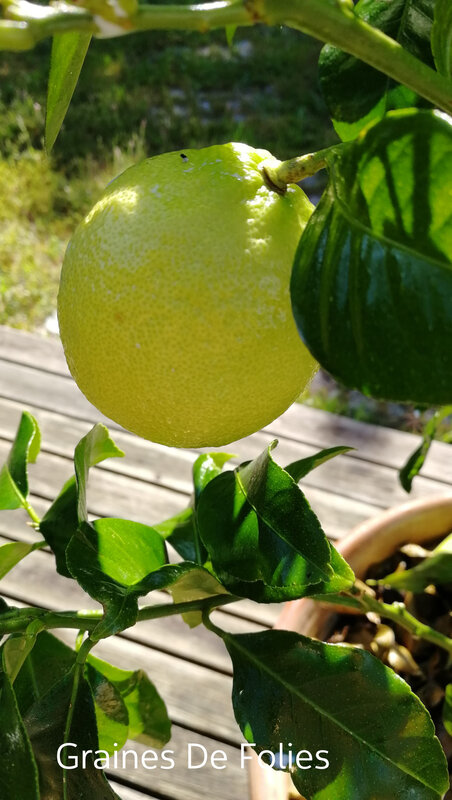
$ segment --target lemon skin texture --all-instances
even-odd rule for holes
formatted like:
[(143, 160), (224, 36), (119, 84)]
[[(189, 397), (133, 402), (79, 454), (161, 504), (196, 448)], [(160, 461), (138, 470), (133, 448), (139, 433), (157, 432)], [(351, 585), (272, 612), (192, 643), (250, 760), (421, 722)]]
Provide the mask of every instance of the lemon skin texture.
[(114, 180), (77, 229), (68, 246), (63, 265), (58, 300), (60, 334), (70, 370), (83, 393), (101, 412), (132, 432), (156, 442), (177, 447), (220, 446), (254, 432), (281, 414), (306, 387), (318, 366), (299, 337), (291, 311), (289, 287), (292, 262), (299, 239), (313, 208), (302, 189), (292, 185), (282, 197), (266, 186), (260, 166), (271, 154), (232, 142), (199, 150), (176, 151), (151, 158), (132, 166)]

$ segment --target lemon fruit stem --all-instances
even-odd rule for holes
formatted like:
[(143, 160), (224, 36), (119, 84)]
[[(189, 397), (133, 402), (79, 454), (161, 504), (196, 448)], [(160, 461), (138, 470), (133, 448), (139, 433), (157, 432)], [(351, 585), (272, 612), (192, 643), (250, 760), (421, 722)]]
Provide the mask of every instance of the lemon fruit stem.
[(273, 161), (267, 161), (262, 164), (261, 169), (265, 182), (268, 188), (280, 194), (285, 194), (288, 184), (296, 184), (304, 179), (317, 173), (318, 171), (327, 167), (329, 158), (334, 155), (335, 151), (342, 148), (342, 145), (336, 145), (332, 147), (323, 149), (313, 153), (303, 155), (281, 162), (278, 164)]

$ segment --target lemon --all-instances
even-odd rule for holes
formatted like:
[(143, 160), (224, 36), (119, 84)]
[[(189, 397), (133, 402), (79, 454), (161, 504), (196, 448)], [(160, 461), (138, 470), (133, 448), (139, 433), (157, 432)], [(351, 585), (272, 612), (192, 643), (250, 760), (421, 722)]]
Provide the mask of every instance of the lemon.
[(291, 312), (289, 284), (293, 258), (301, 233), (313, 209), (302, 189), (292, 185), (282, 197), (267, 187), (260, 167), (271, 154), (236, 142), (202, 149), (171, 152), (142, 161), (126, 170), (108, 186), (104, 194), (79, 226), (67, 248), (62, 271), (58, 301), (60, 333), (69, 367), (82, 392), (98, 409), (130, 431), (159, 443), (181, 447), (220, 446), (256, 431), (282, 413), (308, 385), (317, 365), (300, 339)]

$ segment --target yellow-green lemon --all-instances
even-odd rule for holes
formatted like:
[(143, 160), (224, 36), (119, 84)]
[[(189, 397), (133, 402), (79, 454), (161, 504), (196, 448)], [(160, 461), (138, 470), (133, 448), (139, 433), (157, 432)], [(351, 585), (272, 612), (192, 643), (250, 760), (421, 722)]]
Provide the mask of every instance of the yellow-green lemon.
[(267, 187), (260, 167), (272, 156), (266, 151), (234, 143), (200, 149), (171, 152), (142, 161), (116, 178), (77, 229), (67, 249), (63, 266), (58, 301), (60, 333), (69, 367), (82, 392), (104, 414), (140, 436), (164, 444), (183, 447), (223, 445), (258, 430), (283, 412), (307, 386), (317, 365), (299, 338), (291, 311), (289, 285), (292, 262), (299, 239), (313, 208), (301, 188), (292, 185), (282, 197)]

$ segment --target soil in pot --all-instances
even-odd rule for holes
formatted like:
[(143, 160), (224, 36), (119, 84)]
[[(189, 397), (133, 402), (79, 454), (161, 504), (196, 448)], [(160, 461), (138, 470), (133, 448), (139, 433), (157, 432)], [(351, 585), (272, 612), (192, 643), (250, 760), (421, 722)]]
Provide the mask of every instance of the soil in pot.
[[(377, 657), (399, 674), (411, 687), (428, 709), (449, 763), (449, 773), (452, 777), (452, 737), (446, 730), (443, 719), (446, 686), (452, 682), (452, 666), (446, 651), (431, 643), (417, 638), (397, 624), (374, 615), (341, 614), (334, 619), (334, 628), (325, 641), (333, 643), (345, 643), (365, 649)], [(403, 602), (409, 612), (422, 622), (452, 638), (452, 575), (450, 583), (437, 586), (429, 585), (424, 591), (416, 593), (390, 588), (379, 582), (388, 574), (413, 568), (421, 563), (429, 553), (417, 544), (408, 544), (400, 549), (390, 558), (370, 568), (366, 576), (377, 599), (386, 603)], [(445, 796), (445, 800), (452, 800), (452, 787)], [(428, 546), (433, 549), (435, 542)]]

